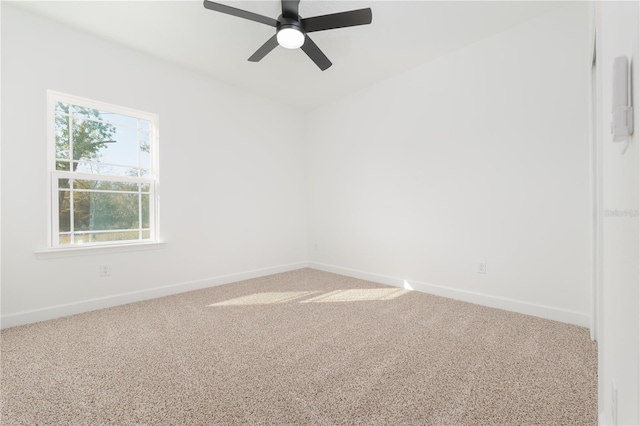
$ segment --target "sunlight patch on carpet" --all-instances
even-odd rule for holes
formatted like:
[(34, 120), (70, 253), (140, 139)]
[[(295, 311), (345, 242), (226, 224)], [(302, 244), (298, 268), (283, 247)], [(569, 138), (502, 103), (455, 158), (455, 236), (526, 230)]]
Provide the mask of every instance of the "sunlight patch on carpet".
[(266, 305), (284, 303), (288, 302), (319, 293), (316, 291), (290, 291), (288, 292), (272, 292), (256, 293), (208, 305), (209, 307), (228, 306)]
[(336, 302), (376, 301), (393, 300), (409, 292), (409, 290), (397, 288), (376, 288), (372, 289), (359, 289), (337, 290), (302, 301), (299, 303), (313, 303)]
[(321, 294), (323, 292), (317, 291), (305, 291), (271, 292), (255, 293), (207, 305), (209, 307), (262, 305), (277, 304), (299, 301), (301, 303), (353, 302), (393, 300), (411, 291), (410, 290), (399, 288), (375, 288), (371, 289), (353, 289), (337, 290)]

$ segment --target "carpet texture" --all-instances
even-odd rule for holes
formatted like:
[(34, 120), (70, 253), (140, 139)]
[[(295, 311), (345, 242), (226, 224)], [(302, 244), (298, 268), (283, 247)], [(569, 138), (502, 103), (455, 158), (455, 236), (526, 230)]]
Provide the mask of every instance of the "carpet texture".
[(272, 424), (357, 425), (511, 425), (597, 425), (597, 349), (584, 328), (386, 286), (310, 269), (295, 271), (4, 330), (1, 335), (2, 375), (1, 424), (101, 425), (105, 424), (190, 425)]

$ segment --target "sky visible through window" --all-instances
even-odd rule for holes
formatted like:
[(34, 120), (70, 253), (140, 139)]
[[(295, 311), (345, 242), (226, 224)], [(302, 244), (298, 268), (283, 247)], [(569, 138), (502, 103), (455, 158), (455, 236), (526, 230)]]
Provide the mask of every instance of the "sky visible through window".
[[(79, 106), (56, 103), (56, 112), (57, 158), (68, 161), (70, 157), (69, 148), (68, 113), (72, 116), (72, 130), (74, 145), (73, 161), (80, 161), (74, 171), (85, 173), (105, 173), (119, 175), (137, 175), (139, 170), (141, 176), (147, 176), (151, 167), (149, 147), (151, 126), (149, 121), (128, 116)], [(63, 165), (57, 169), (68, 169), (69, 165)], [(105, 165), (95, 165), (100, 162)]]

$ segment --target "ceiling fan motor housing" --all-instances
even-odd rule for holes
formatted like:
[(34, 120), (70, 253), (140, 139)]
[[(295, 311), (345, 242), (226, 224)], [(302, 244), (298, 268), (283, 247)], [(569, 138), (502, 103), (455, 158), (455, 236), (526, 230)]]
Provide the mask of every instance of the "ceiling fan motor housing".
[(302, 22), (298, 19), (293, 19), (285, 17), (281, 15), (278, 18), (277, 31), (287, 28), (296, 29), (304, 34), (305, 32)]

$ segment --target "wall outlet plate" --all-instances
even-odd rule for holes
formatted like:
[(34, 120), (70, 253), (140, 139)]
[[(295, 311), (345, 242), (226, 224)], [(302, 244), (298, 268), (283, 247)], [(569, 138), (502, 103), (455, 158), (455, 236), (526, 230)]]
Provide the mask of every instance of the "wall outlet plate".
[(486, 274), (487, 272), (487, 262), (483, 261), (482, 261), (478, 263), (477, 273), (482, 274)]
[(111, 270), (110, 265), (100, 265), (99, 270), (99, 276), (103, 277), (106, 276), (110, 276), (111, 272)]

